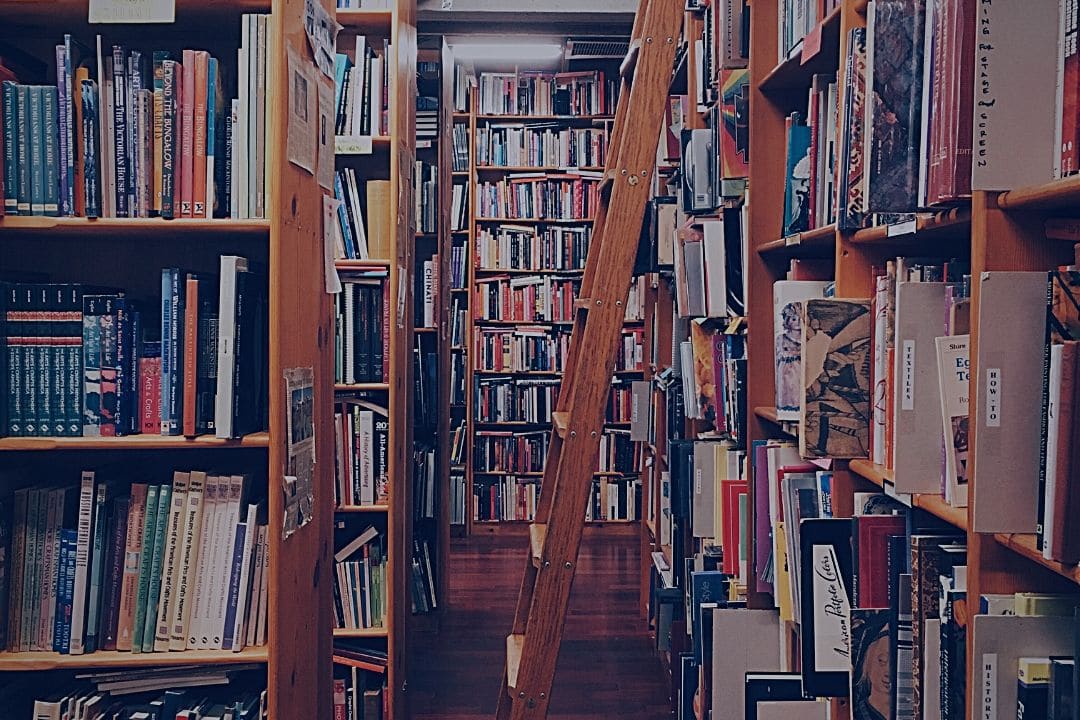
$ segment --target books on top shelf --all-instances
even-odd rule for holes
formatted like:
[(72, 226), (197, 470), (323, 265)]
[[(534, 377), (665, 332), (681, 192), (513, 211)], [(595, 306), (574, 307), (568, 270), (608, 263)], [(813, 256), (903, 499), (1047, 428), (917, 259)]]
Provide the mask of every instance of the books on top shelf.
[(778, 64), (792, 57), (798, 57), (803, 48), (804, 41), (838, 4), (837, 0), (779, 0), (777, 58)]
[(483, 115), (583, 116), (613, 114), (617, 101), (618, 83), (600, 70), (556, 73), (532, 72), (506, 73), (481, 73), (478, 82), (478, 112)]
[(359, 534), (354, 536), (348, 535), (349, 526), (344, 520), (337, 520), (335, 534), (338, 538), (336, 544), (340, 544), (334, 555), (335, 564), (334, 595), (335, 627), (346, 629), (383, 628), (387, 626), (388, 613), (386, 540), (384, 534), (374, 526), (369, 526)]
[(363, 35), (356, 35), (353, 55), (338, 53), (335, 57), (335, 131), (337, 136), (381, 136), (389, 134), (389, 120), (390, 70), (386, 59), (392, 57), (393, 50), (387, 39), (369, 38)]
[(454, 112), (463, 113), (469, 112), (470, 108), (470, 89), (475, 89), (477, 86), (477, 80), (475, 74), (471, 69), (467, 69), (461, 65), (455, 63), (454, 67), (453, 106)]
[(144, 653), (207, 649), (239, 651), (266, 642), (267, 581), (267, 532), (265, 503), (251, 502), (248, 475), (220, 475), (197, 471), (175, 471), (171, 483), (126, 485), (98, 477), (96, 471), (83, 471), (79, 485), (22, 488), (4, 500), (5, 544), (12, 562), (5, 590), (8, 600), (6, 613), (2, 618), (8, 652), (52, 652), (75, 655), (109, 650)]
[[(263, 427), (266, 398), (266, 324), (264, 283), (244, 257), (221, 256), (220, 274), (188, 272), (177, 268), (162, 269), (160, 313), (152, 312), (124, 291), (77, 284), (39, 283), (5, 283), (0, 330), (7, 369), (0, 382), (7, 399), (0, 409), (4, 421), (0, 435), (16, 437), (112, 437), (142, 433), (181, 436), (214, 434), (222, 438), (240, 437)], [(160, 325), (142, 319), (161, 316)]]
[(343, 291), (335, 296), (335, 382), (339, 384), (376, 383), (386, 382), (389, 375), (389, 343), (390, 321), (389, 279), (386, 271), (368, 271), (348, 274), (342, 280)]
[(203, 50), (144, 50), (109, 44), (98, 34), (94, 48), (87, 48), (69, 34), (56, 47), (55, 84), (21, 84), (7, 78), (0, 87), (4, 150), (2, 157), (5, 214), (74, 217), (265, 218), (269, 167), (266, 119), (270, 15), (244, 15), (241, 20), (237, 68)]
[(478, 127), (475, 148), (477, 166), (520, 167), (525, 166), (562, 168), (573, 167), (604, 167), (606, 160), (607, 128), (570, 128), (554, 124), (548, 126), (491, 124)]

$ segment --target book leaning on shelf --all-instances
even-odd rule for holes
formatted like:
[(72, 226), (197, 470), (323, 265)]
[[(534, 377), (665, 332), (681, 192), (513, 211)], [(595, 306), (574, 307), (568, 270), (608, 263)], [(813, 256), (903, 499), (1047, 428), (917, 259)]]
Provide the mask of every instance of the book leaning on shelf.
[(5, 80), (0, 87), (2, 117), (4, 210), (6, 214), (98, 218), (265, 218), (268, 177), (267, 109), (269, 15), (242, 15), (237, 69), (202, 50), (188, 49), (178, 52), (132, 49), (120, 44), (108, 46), (99, 34), (94, 49), (86, 48), (69, 34), (56, 47), (56, 84), (32, 85)]
[[(387, 559), (384, 535), (373, 526), (369, 526), (335, 552), (335, 573), (334, 594), (336, 627), (346, 629), (380, 628), (386, 626), (387, 616)], [(337, 521), (338, 533), (345, 528), (344, 521)]]
[(142, 433), (191, 437), (206, 434), (233, 439), (263, 428), (266, 399), (266, 317), (264, 279), (242, 256), (221, 256), (219, 274), (191, 272), (171, 267), (161, 270), (160, 326), (142, 319), (156, 316), (125, 291), (78, 284), (18, 282), (2, 284), (0, 335), (5, 371), (0, 377), (0, 388), (7, 399), (0, 408), (0, 435), (16, 437), (111, 437)]
[(171, 483), (133, 483), (128, 486), (98, 477), (95, 471), (83, 471), (79, 486), (24, 487), (3, 501), (3, 534), (10, 563), (4, 586), (7, 611), (0, 619), (8, 651), (80, 654), (104, 651), (143, 653), (195, 650), (239, 650), (266, 643), (267, 580), (267, 532), (265, 502), (252, 502), (249, 475), (211, 475), (201, 471), (175, 471)]

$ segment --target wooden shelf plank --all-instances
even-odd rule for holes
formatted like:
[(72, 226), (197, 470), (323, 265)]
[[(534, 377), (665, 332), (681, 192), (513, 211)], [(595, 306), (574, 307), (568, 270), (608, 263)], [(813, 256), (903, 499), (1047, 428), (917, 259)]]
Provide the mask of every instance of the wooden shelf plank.
[(531, 224), (583, 224), (593, 222), (595, 218), (572, 218), (568, 219), (556, 218), (522, 218), (500, 217), (478, 217), (474, 219), (478, 223)]
[(1034, 562), (1076, 583), (1080, 583), (1080, 566), (1072, 565), (1067, 565), (1043, 558), (1042, 551), (1037, 548), (1035, 536), (1031, 534), (994, 534), (995, 538), (1001, 545)]
[(352, 384), (335, 384), (334, 389), (341, 392), (358, 391), (386, 391), (391, 388), (388, 383), (356, 383)]
[(784, 258), (799, 257), (831, 257), (835, 251), (836, 229), (835, 223), (761, 244), (755, 249), (759, 255), (773, 257), (783, 256)]
[[(912, 496), (912, 506), (919, 508), (958, 528), (967, 529), (967, 509), (954, 507), (948, 503), (940, 495), (924, 494), (917, 494)], [(852, 472), (884, 489), (886, 485), (895, 485), (894, 471), (884, 466), (875, 464), (867, 459), (850, 460), (848, 467)]]
[(606, 168), (598, 166), (531, 166), (527, 165), (515, 166), (489, 165), (477, 165), (475, 169), (479, 172), (528, 172), (545, 173), (549, 172), (554, 173), (577, 172), (603, 172)]
[(357, 9), (343, 9), (339, 8), (336, 12), (337, 21), (346, 29), (361, 34), (372, 34), (384, 36), (390, 36), (393, 18), (393, 12), (389, 10)]
[[(970, 207), (956, 207), (950, 209), (928, 214), (919, 215), (916, 219), (914, 238), (929, 239), (937, 240), (947, 236), (961, 237), (970, 235), (971, 223)], [(911, 233), (896, 234), (897, 226), (882, 225), (856, 231), (851, 235), (850, 242), (858, 244), (909, 242), (913, 237)]]
[(198, 436), (193, 438), (145, 434), (116, 437), (14, 437), (0, 439), (0, 451), (40, 451), (109, 450), (115, 451), (126, 450), (168, 450), (230, 448), (264, 448), (269, 446), (269, 434), (264, 432), (250, 434), (239, 439), (222, 439), (209, 435)]
[(532, 122), (598, 122), (614, 120), (614, 115), (601, 114), (595, 115), (528, 115), (506, 114), (475, 114), (477, 121), (488, 121), (511, 122), (519, 121)]
[(778, 419), (777, 412), (775, 407), (759, 407), (754, 407), (754, 414), (759, 418), (774, 424), (785, 434), (793, 438), (797, 438), (797, 422), (793, 421), (786, 421)]
[(340, 513), (384, 513), (389, 511), (389, 506), (385, 504), (373, 504), (371, 505), (339, 505), (335, 508), (335, 512)]
[(239, 652), (212, 650), (204, 650), (162, 653), (139, 653), (103, 651), (80, 655), (63, 655), (51, 652), (0, 653), (0, 671), (42, 671), (60, 669), (94, 669), (162, 667), (186, 665), (219, 665), (268, 662), (268, 649), (264, 646), (245, 649)]
[(387, 628), (381, 627), (375, 628), (362, 628), (358, 629), (342, 628), (334, 628), (333, 635), (336, 638), (383, 638), (388, 637), (389, 632)]
[(168, 220), (160, 218), (106, 218), (15, 216), (0, 217), (0, 234), (28, 233), (51, 235), (126, 237), (168, 234), (181, 234), (187, 237), (202, 235), (209, 236), (222, 235), (232, 239), (237, 236), (268, 239), (270, 225), (268, 220), (199, 219), (183, 218)]
[(1050, 209), (1073, 210), (1075, 206), (1080, 200), (1080, 175), (1073, 176), (1037, 186), (1015, 189), (1004, 193), (998, 197), (998, 206), (1005, 210)]
[(353, 260), (337, 259), (334, 266), (339, 270), (352, 270), (356, 271), (377, 270), (388, 270), (390, 265), (388, 260), (375, 259)]
[(839, 61), (840, 19), (842, 6), (838, 5), (831, 13), (822, 20), (811, 34), (820, 33), (819, 50), (810, 57), (804, 57), (808, 43), (804, 40), (803, 49), (776, 65), (762, 80), (759, 86), (761, 91), (767, 93), (780, 91), (809, 90), (813, 74), (838, 71)]

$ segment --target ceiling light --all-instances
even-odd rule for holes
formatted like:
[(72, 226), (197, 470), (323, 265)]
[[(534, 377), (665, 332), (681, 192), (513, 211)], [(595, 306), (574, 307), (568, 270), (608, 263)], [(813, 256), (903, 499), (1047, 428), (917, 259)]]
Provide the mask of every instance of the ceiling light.
[(551, 60), (559, 57), (563, 51), (562, 44), (533, 44), (529, 43), (515, 44), (499, 44), (475, 43), (454, 45), (453, 50), (456, 57), (463, 60), (482, 61), (496, 61), (521, 62)]

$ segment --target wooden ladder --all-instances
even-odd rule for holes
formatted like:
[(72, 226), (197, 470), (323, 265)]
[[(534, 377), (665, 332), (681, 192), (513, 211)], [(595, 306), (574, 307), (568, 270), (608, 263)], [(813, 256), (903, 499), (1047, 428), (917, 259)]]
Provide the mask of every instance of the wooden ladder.
[(546, 717), (594, 471), (597, 464), (604, 416), (646, 204), (648, 200), (682, 19), (683, 0), (642, 0), (636, 13), (629, 51), (620, 68), (620, 91), (590, 248), (575, 309), (571, 343), (561, 385), (535, 520), (529, 527), (529, 551), (518, 598), (513, 626), (506, 642), (506, 663), (496, 716), (498, 720), (538, 720)]

